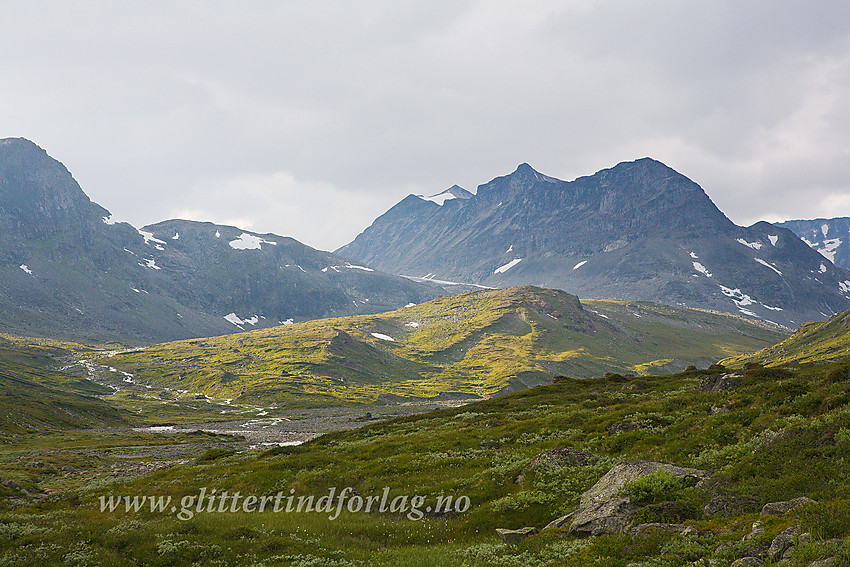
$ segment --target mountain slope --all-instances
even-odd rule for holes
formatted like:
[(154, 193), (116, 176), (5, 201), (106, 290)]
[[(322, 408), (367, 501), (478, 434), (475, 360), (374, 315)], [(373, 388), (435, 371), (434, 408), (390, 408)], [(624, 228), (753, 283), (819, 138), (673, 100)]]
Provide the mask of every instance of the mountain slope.
[(748, 228), (737, 226), (724, 216), (697, 184), (659, 162), (647, 158), (629, 162), (568, 183), (540, 174), (524, 163), (511, 174), (482, 185), (472, 198), (445, 201), (442, 206), (412, 195), (394, 206), (349, 244), (336, 252), (392, 273), (500, 287), (529, 284), (558, 288), (585, 297), (646, 300), (742, 313), (791, 326), (813, 319), (822, 319), (850, 307), (850, 275), (812, 251), (790, 231), (761, 222)]
[(820, 362), (832, 362), (850, 359), (850, 310), (822, 322), (811, 322), (804, 325), (793, 335), (784, 341), (755, 353), (725, 360), (724, 364), (731, 366), (740, 366), (749, 362), (753, 362), (771, 366)]
[(793, 220), (774, 224), (777, 226), (789, 229), (799, 236), (806, 243), (827, 258), (837, 266), (846, 270), (850, 270), (850, 216), (829, 219)]
[(444, 292), (435, 286), (424, 285), (374, 271), (366, 267), (354, 268), (344, 259), (308, 247), (292, 239), (269, 234), (258, 235), (235, 228), (185, 221), (168, 221), (139, 230), (126, 223), (114, 221), (108, 210), (90, 201), (65, 167), (29, 140), (13, 138), (0, 140), (0, 311), (0, 325), (8, 332), (23, 335), (99, 340), (119, 340), (136, 343), (225, 334), (247, 327), (275, 325), (290, 319), (299, 320), (333, 315), (377, 312), (431, 299)]
[(6, 434), (32, 429), (36, 430), (78, 428), (126, 425), (127, 421), (118, 411), (98, 397), (108, 392), (108, 389), (58, 370), (54, 358), (65, 351), (57, 346), (34, 343), (0, 335), (0, 429)]
[(443, 393), (486, 396), (551, 381), (556, 374), (585, 378), (611, 372), (653, 373), (698, 364), (703, 366), (734, 353), (749, 352), (782, 339), (785, 334), (735, 316), (649, 304), (606, 301), (583, 302), (561, 291), (522, 287), (504, 290), (474, 291), (383, 314), (321, 320), (223, 337), (175, 342), (110, 356), (108, 365), (136, 374), (141, 381), (243, 401), (259, 399), (291, 404), (332, 404), (374, 401), (384, 394), (433, 397)]

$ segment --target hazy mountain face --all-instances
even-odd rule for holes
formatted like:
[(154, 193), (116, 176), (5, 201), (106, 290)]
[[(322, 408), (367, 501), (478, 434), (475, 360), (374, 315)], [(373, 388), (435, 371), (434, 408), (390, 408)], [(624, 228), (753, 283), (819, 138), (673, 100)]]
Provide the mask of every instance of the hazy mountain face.
[(638, 299), (741, 313), (792, 326), (808, 320), (826, 318), (850, 306), (850, 275), (808, 247), (791, 231), (762, 222), (747, 228), (732, 224), (696, 183), (653, 159), (641, 159), (568, 182), (545, 176), (524, 163), (513, 173), (480, 186), (472, 198), (447, 200), (441, 205), (418, 196), (408, 196), (337, 253), (390, 272), (428, 279), (462, 281), (497, 287), (526, 284), (563, 289), (582, 297)]
[(330, 253), (318, 251), (289, 238), (271, 234), (258, 235), (236, 228), (186, 221), (167, 221), (138, 230), (126, 223), (114, 222), (108, 210), (90, 201), (65, 167), (36, 145), (24, 139), (0, 139), (0, 271), (4, 280), (0, 293), (0, 322), (5, 330), (21, 334), (133, 341), (156, 341), (213, 335), (325, 316), (380, 312), (431, 299), (442, 293), (439, 288), (380, 273), (367, 266), (358, 266)]
[(781, 223), (775, 225), (791, 230), (810, 246), (839, 267), (846, 270), (850, 270), (850, 217), (841, 217), (830, 219), (794, 220)]

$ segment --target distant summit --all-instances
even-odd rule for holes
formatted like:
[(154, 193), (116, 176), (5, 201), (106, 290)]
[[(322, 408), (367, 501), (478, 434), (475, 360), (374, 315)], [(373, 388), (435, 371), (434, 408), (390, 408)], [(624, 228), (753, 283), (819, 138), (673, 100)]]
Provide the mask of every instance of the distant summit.
[(353, 241), (336, 253), (390, 272), (418, 278), (464, 282), (493, 287), (507, 287), (527, 284), (561, 289), (585, 298), (637, 299), (734, 312), (791, 326), (813, 319), (824, 319), (850, 307), (850, 275), (810, 249), (793, 232), (761, 222), (749, 228), (734, 225), (716, 206), (699, 185), (657, 160), (646, 157), (567, 182), (543, 174), (523, 163), (512, 173), (479, 186), (475, 194), (451, 207), (435, 207), (419, 198), (406, 198), (386, 212)]
[(850, 270), (850, 217), (840, 217), (838, 218), (826, 219), (822, 218), (810, 220), (793, 220), (781, 223), (774, 223), (778, 226), (789, 229), (799, 236), (803, 241), (837, 266), (846, 270)]
[(388, 275), (275, 234), (257, 234), (234, 227), (175, 220), (137, 229), (127, 223), (114, 221), (109, 211), (89, 199), (67, 169), (33, 142), (20, 138), (0, 139), (0, 325), (6, 333), (84, 340), (115, 340), (132, 343), (217, 335), (319, 317), (380, 312), (426, 301), (444, 293), (440, 288)]

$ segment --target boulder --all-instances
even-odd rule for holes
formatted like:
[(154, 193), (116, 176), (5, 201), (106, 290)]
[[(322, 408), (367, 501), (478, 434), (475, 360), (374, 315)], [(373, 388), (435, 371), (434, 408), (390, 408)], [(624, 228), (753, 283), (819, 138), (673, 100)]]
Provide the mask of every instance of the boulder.
[(543, 528), (543, 530), (554, 529), (559, 529), (568, 526), (568, 525), (574, 514), (574, 511), (571, 512), (552, 521)]
[(592, 503), (587, 506), (582, 506), (576, 514), (570, 527), (570, 533), (577, 536), (594, 536), (608, 534), (623, 533), (632, 522), (634, 513), (640, 508), (626, 497), (619, 497)]
[(831, 557), (825, 559), (811, 562), (808, 567), (837, 567), (839, 563), (836, 557)]
[(525, 527), (517, 530), (498, 528), (496, 530), (497, 535), (505, 542), (511, 544), (519, 543), (531, 535), (538, 533), (537, 527)]
[(615, 422), (608, 426), (607, 429), (609, 436), (612, 436), (618, 433), (631, 431), (648, 427), (646, 424), (633, 422)]
[(760, 503), (756, 498), (738, 494), (729, 491), (718, 489), (711, 495), (710, 500), (703, 508), (703, 513), (707, 516), (712, 516), (735, 517), (758, 511)]
[(743, 375), (739, 373), (729, 373), (719, 374), (710, 374), (702, 378), (699, 385), (699, 392), (717, 392), (731, 390), (737, 388)]
[(618, 497), (623, 488), (628, 484), (644, 476), (663, 470), (668, 472), (678, 477), (690, 477), (697, 481), (706, 479), (710, 475), (705, 471), (697, 469), (680, 467), (664, 463), (648, 461), (625, 461), (616, 464), (592, 487), (581, 496), (580, 503), (580, 508), (586, 508), (594, 504)]
[(770, 515), (782, 515), (806, 505), (811, 504), (816, 504), (817, 502), (807, 497), (799, 497), (791, 500), (768, 503), (763, 506), (760, 514), (761, 516)]
[(793, 547), (794, 547), (796, 537), (798, 533), (798, 528), (795, 526), (791, 526), (775, 537), (768, 549), (768, 555), (771, 561), (775, 562), (782, 558), (786, 551)]
[(621, 495), (623, 488), (628, 484), (644, 476), (663, 470), (682, 478), (692, 478), (695, 483), (708, 477), (707, 472), (697, 469), (685, 468), (663, 463), (648, 461), (627, 461), (616, 464), (592, 487), (581, 496), (579, 507), (575, 511), (569, 533), (580, 536), (594, 536), (604, 534), (623, 533), (629, 527), (637, 510), (642, 507)]
[(633, 537), (639, 536), (649, 532), (658, 531), (684, 533), (689, 527), (683, 524), (671, 523), (646, 523), (633, 526), (627, 531)]
[(750, 533), (744, 536), (742, 540), (745, 542), (751, 540), (751, 539), (764, 533), (764, 526), (761, 521), (757, 521), (752, 524)]

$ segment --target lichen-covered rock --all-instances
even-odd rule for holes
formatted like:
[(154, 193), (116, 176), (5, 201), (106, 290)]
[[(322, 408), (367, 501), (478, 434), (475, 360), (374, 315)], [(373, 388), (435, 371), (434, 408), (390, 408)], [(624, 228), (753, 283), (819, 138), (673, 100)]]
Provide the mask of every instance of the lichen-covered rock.
[(831, 557), (824, 559), (820, 560), (811, 562), (808, 567), (838, 567), (838, 561), (836, 557)]
[(793, 499), (792, 500), (768, 503), (763, 506), (760, 514), (761, 516), (770, 515), (783, 515), (793, 510), (809, 504), (816, 504), (816, 501), (804, 496)]
[(768, 550), (768, 555), (771, 560), (775, 562), (782, 558), (784, 554), (787, 550), (795, 545), (795, 540), (798, 533), (798, 526), (791, 526), (776, 536), (772, 542)]
[(755, 537), (764, 533), (764, 526), (761, 521), (757, 521), (752, 524), (750, 533), (743, 537), (742, 541), (748, 541)]
[(731, 390), (737, 388), (743, 375), (739, 373), (726, 373), (724, 374), (712, 374), (702, 378), (699, 385), (700, 392), (715, 392)]
[(682, 533), (689, 528), (687, 525), (675, 523), (646, 523), (633, 526), (628, 530), (630, 535), (634, 537), (655, 531), (660, 531)]
[(557, 529), (565, 527), (569, 524), (574, 515), (574, 511), (571, 512), (552, 521), (543, 528), (543, 530), (553, 529)]
[(574, 517), (570, 529), (570, 533), (579, 536), (593, 536), (620, 533), (624, 532), (632, 522), (635, 513), (640, 507), (631, 502), (629, 498), (619, 497), (592, 503), (587, 506), (581, 507)]
[(735, 517), (758, 511), (760, 503), (756, 498), (738, 494), (724, 490), (718, 490), (711, 494), (710, 501), (703, 507), (703, 513), (707, 516), (712, 516)]
[(644, 476), (663, 470), (679, 477), (693, 477), (696, 481), (708, 478), (708, 473), (702, 470), (675, 466), (670, 464), (650, 461), (624, 461), (615, 465), (592, 487), (581, 496), (580, 503), (580, 508), (587, 508), (592, 505), (617, 497), (626, 485)]
[(691, 478), (696, 482), (708, 478), (708, 474), (703, 470), (680, 467), (664, 463), (648, 461), (626, 461), (615, 465), (592, 487), (581, 496), (579, 506), (575, 512), (569, 533), (582, 536), (593, 536), (605, 534), (623, 533), (630, 525), (637, 510), (641, 507), (622, 495), (623, 488), (628, 484), (642, 477), (662, 470), (681, 478)]
[(537, 527), (526, 527), (516, 530), (497, 528), (496, 531), (497, 535), (505, 542), (510, 544), (514, 544), (522, 541), (531, 535), (538, 533)]

